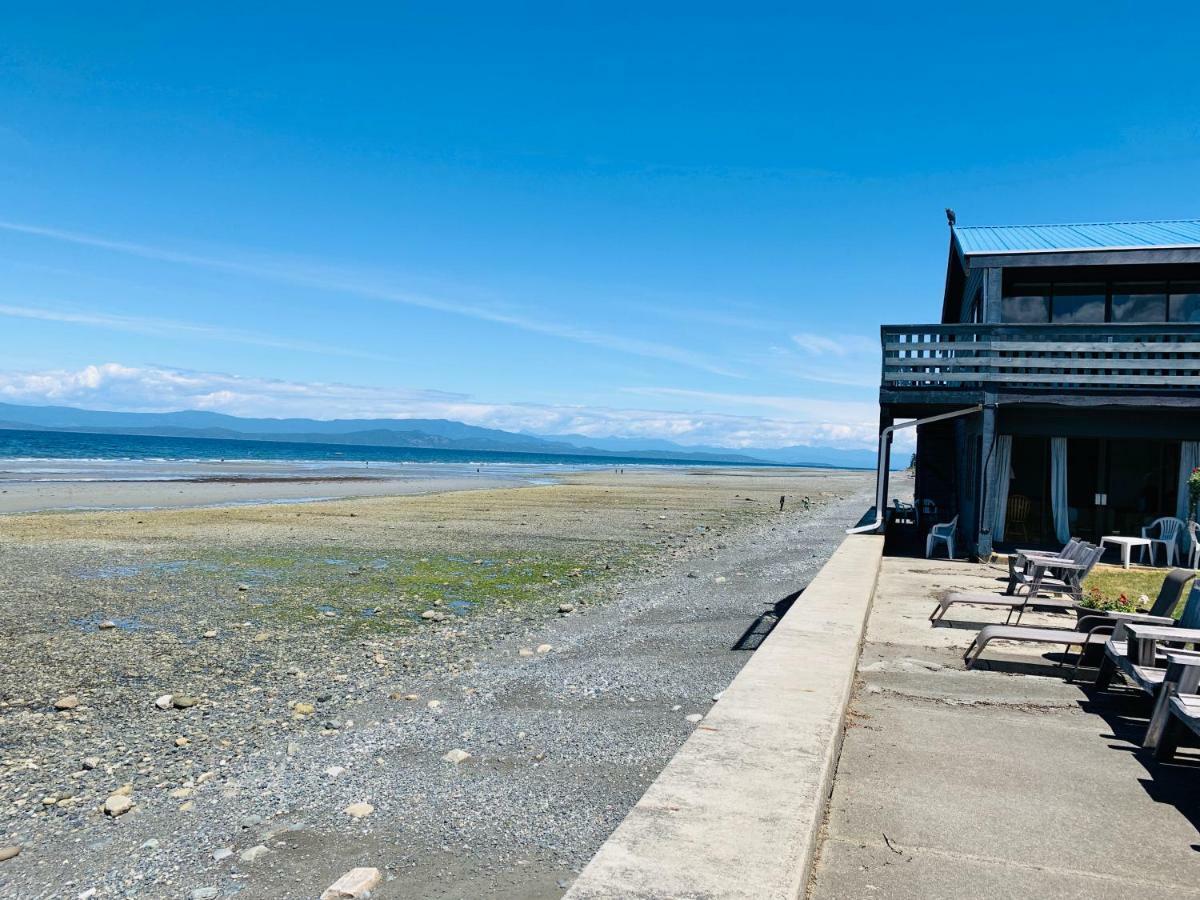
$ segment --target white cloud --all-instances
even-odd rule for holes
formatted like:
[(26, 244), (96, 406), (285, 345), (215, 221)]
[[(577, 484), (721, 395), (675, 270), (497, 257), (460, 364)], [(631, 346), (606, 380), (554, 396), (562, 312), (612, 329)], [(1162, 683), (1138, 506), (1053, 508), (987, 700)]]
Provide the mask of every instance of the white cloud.
[(26, 305), (0, 304), (0, 316), (83, 325), (124, 332), (156, 336), (181, 336), (331, 355), (390, 361), (396, 361), (393, 357), (308, 341), (287, 339), (243, 330), (153, 317), (129, 316), (59, 308), (36, 307)]
[(817, 356), (831, 356), (842, 357), (862, 355), (875, 355), (879, 353), (879, 343), (861, 335), (846, 334), (828, 335), (809, 332), (800, 332), (792, 335), (792, 342), (804, 352)]
[(399, 289), (389, 283), (358, 272), (293, 260), (282, 262), (247, 262), (182, 252), (138, 243), (112, 240), (92, 235), (14, 222), (0, 221), (0, 230), (44, 238), (169, 263), (227, 272), (280, 283), (285, 283), (368, 299), (418, 307), (503, 325), (534, 333), (648, 358), (657, 359), (727, 377), (744, 377), (725, 365), (693, 351), (660, 342), (602, 332), (495, 307), (457, 301)]
[[(876, 436), (877, 409), (869, 404), (837, 403), (803, 398), (710, 393), (664, 388), (634, 389), (638, 395), (689, 399), (712, 406), (733, 408), (730, 412), (686, 411), (516, 403), (491, 403), (456, 393), (315, 382), (310, 383), (155, 367), (137, 367), (108, 362), (79, 369), (0, 373), (0, 400), (14, 403), (72, 405), (98, 409), (156, 412), (184, 409), (201, 409), (245, 416), (335, 418), (446, 418), (481, 426), (541, 434), (572, 433), (595, 437), (663, 438), (686, 444), (710, 444), (732, 448), (785, 446), (800, 443), (851, 448), (874, 448)], [(782, 415), (748, 415), (738, 410), (748, 407)]]

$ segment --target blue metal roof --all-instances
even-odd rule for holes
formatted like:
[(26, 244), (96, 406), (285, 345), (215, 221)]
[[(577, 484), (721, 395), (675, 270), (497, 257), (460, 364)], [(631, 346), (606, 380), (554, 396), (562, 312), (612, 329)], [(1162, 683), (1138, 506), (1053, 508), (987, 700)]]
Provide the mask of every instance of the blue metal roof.
[(954, 228), (954, 234), (963, 254), (1039, 253), (1057, 251), (1080, 251), (1190, 247), (1200, 247), (1200, 219), (1051, 225), (1001, 226), (966, 226)]

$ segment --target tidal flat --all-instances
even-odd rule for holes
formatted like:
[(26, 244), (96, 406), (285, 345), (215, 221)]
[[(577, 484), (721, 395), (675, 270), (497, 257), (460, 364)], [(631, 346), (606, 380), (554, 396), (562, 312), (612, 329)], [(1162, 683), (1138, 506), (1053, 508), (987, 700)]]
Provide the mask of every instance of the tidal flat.
[(557, 897), (694, 726), (685, 716), (704, 712), (754, 648), (738, 644), (776, 603), (809, 578), (869, 502), (871, 474), (814, 470), (680, 469), (574, 472), (557, 484), (307, 503), (180, 509), (22, 514), (0, 517), (0, 843), (20, 854), (0, 864), (0, 897), (315, 897), (345, 870), (376, 865), (386, 876), (373, 897)]

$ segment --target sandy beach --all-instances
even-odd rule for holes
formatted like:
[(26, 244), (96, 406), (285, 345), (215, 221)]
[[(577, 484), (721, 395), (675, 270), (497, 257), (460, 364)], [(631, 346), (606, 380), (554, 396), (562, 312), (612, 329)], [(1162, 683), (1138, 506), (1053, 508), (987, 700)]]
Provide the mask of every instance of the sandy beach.
[[(871, 474), (836, 470), (664, 469), (567, 473), (556, 483), (405, 494), (385, 480), (367, 482), (382, 495), (298, 504), (263, 503), (262, 489), (304, 485), (275, 482), (233, 485), (258, 494), (255, 505), (229, 506), (226, 482), (72, 484), (72, 506), (162, 506), (163, 491), (182, 491), (189, 508), (9, 514), (0, 518), (0, 720), (6, 738), (0, 763), (0, 845), (21, 849), (0, 871), (0, 897), (315, 897), (344, 871), (361, 864), (385, 871), (378, 898), (557, 898), (687, 735), (770, 627), (774, 606), (802, 588), (870, 502)], [(39, 500), (30, 494), (8, 500), (10, 511)]]

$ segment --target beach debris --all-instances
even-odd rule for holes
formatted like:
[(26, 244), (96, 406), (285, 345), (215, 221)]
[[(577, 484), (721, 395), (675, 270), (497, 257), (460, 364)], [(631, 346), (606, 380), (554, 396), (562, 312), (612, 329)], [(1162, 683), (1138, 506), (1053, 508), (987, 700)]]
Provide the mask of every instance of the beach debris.
[(250, 590), (249, 584), (245, 583), (237, 583), (236, 589), (240, 592), (246, 592)]
[(140, 845), (139, 849), (152, 851), (158, 849), (160, 843), (157, 839), (151, 838), (145, 841)]
[(134, 805), (133, 800), (129, 793), (122, 793), (123, 788), (117, 792), (109, 796), (105, 801), (103, 807), (104, 813), (111, 817), (116, 818), (126, 813), (132, 809)]
[(74, 695), (67, 695), (57, 699), (53, 704), (55, 709), (61, 711), (67, 711), (72, 710), (79, 706), (79, 699)]
[(685, 718), (687, 721), (694, 724), (699, 722), (703, 719), (703, 715), (698, 713), (688, 714)]
[(315, 705), (307, 702), (297, 702), (293, 707), (293, 714), (297, 717), (303, 717), (312, 715), (315, 711)]
[(346, 807), (343, 811), (352, 818), (358, 820), (366, 817), (372, 814), (375, 808), (372, 804), (365, 802), (357, 802)]
[(329, 767), (324, 770), (326, 775), (335, 779), (341, 776), (346, 771), (345, 767), (335, 765)]
[(211, 886), (197, 887), (190, 893), (191, 900), (215, 900), (219, 895), (219, 889)]
[(208, 630), (203, 633), (203, 638), (208, 639), (213, 639), (218, 636), (218, 632), (215, 630)]
[(369, 896), (370, 892), (381, 882), (382, 876), (380, 870), (374, 867), (357, 867), (347, 872), (325, 890), (320, 896), (320, 900), (358, 900)]
[(575, 610), (574, 604), (570, 603), (561, 603), (558, 607), (558, 612), (561, 614), (569, 614)]
[(449, 751), (442, 756), (442, 760), (456, 765), (472, 758), (470, 753), (462, 749), (457, 748)]
[(111, 630), (117, 627), (115, 622), (109, 619), (105, 619), (98, 623), (98, 630)]
[(242, 852), (239, 857), (239, 860), (244, 863), (253, 863), (266, 854), (270, 853), (270, 849), (262, 844), (258, 844)]
[(82, 765), (85, 770), (94, 770), (101, 764), (101, 758), (97, 756), (90, 756), (84, 758), (82, 761)]
[(187, 695), (172, 695), (172, 704), (175, 708), (180, 709), (189, 708), (196, 705), (197, 699)]
[(694, 571), (689, 571), (686, 577), (691, 579), (695, 579), (700, 577), (698, 572)]
[(190, 740), (185, 737), (181, 736), (176, 738), (174, 742), (176, 747), (182, 747), (186, 746), (190, 744)]
[(173, 708), (173, 695), (169, 694), (164, 694), (155, 699), (154, 704), (156, 707), (162, 710), (167, 710)]
[(436, 610), (426, 610), (421, 613), (420, 617), (425, 620), (442, 621), (446, 618), (445, 614)]
[(533, 650), (530, 648), (520, 648), (518, 651), (518, 655), (522, 657), (531, 657), (535, 655)]
[(550, 652), (553, 650), (553, 646), (547, 643), (544, 643), (537, 646), (536, 650), (537, 654), (545, 654)]
[(233, 850), (229, 848), (223, 847), (213, 851), (211, 855), (214, 861), (221, 861), (233, 855)]
[(15, 858), (20, 854), (21, 850), (20, 846), (7, 846), (0, 849), (0, 862)]
[(433, 699), (427, 702), (427, 708), (436, 710), (442, 706), (441, 700)]

